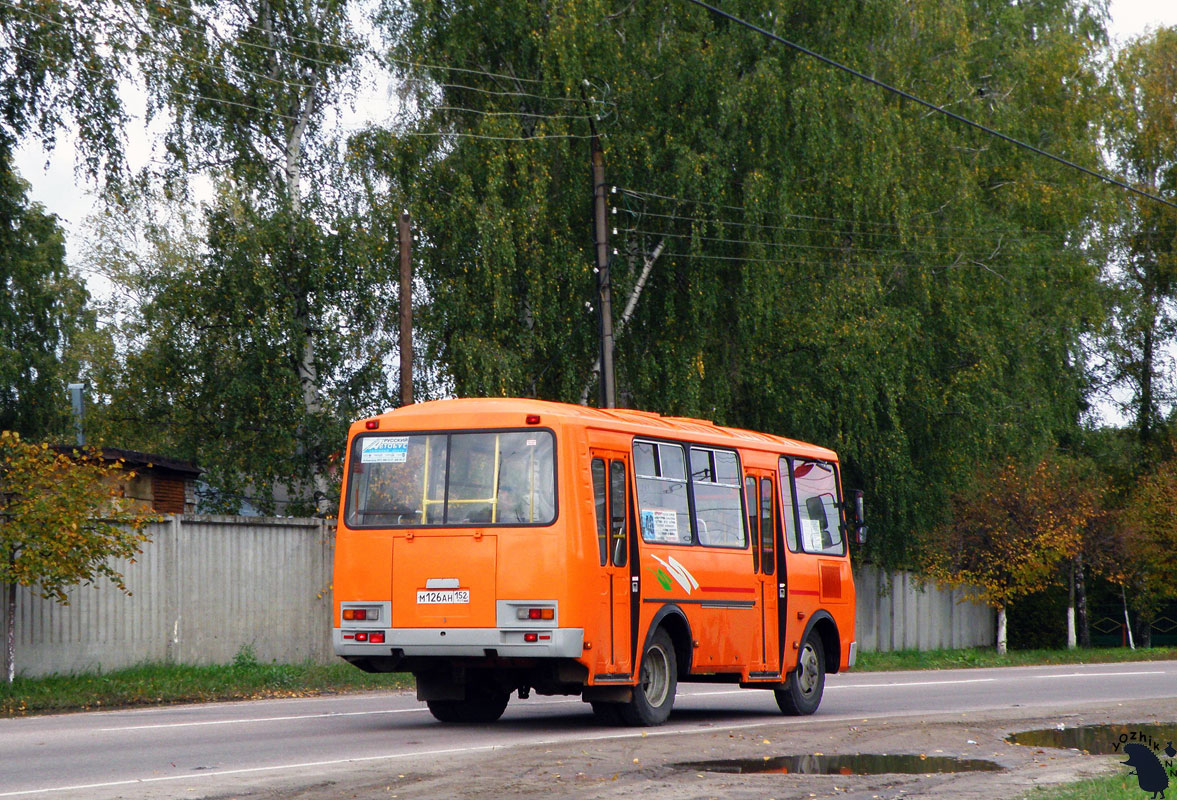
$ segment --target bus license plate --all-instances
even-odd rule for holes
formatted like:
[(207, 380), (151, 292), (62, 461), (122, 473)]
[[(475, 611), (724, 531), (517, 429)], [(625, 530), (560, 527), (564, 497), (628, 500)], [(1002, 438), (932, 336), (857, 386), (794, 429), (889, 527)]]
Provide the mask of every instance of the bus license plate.
[(456, 589), (458, 590), (419, 590), (417, 593), (417, 604), (468, 604), (470, 601), (470, 590)]

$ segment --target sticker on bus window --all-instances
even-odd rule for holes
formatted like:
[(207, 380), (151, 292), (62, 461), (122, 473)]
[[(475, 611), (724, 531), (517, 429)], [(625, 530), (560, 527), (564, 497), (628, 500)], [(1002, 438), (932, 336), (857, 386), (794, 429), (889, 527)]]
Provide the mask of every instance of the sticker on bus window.
[(641, 512), (641, 527), (643, 539), (647, 541), (675, 543), (679, 543), (678, 515), (674, 509), (645, 508)]
[(811, 519), (802, 519), (802, 536), (804, 549), (811, 551), (819, 551), (823, 549), (822, 536), (822, 529), (820, 521)]
[(407, 462), (408, 437), (369, 437), (361, 440), (361, 450), (360, 459), (361, 463), (403, 463)]

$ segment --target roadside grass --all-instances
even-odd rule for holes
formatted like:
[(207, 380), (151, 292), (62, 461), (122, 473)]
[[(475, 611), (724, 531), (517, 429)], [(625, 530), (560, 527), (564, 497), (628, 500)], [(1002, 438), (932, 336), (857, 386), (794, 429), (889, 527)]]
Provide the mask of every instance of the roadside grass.
[(312, 664), (261, 664), (247, 651), (242, 651), (231, 665), (223, 666), (200, 666), (149, 664), (108, 672), (16, 679), (12, 685), (0, 682), (0, 716), (6, 717), (184, 703), (310, 696), (408, 688), (412, 686), (412, 676), (405, 674), (369, 674), (343, 662), (328, 665)]
[(1135, 776), (1131, 776), (1126, 772), (1043, 789), (1038, 788), (1023, 796), (1022, 800), (1146, 800), (1150, 795), (1142, 792)]
[(1131, 650), (1123, 647), (1064, 650), (1026, 650), (1010, 651), (1000, 656), (993, 647), (954, 650), (871, 652), (860, 652), (854, 671), (891, 671), (953, 669), (957, 668), (1106, 663), (1164, 660), (1177, 660), (1177, 647), (1160, 647)]

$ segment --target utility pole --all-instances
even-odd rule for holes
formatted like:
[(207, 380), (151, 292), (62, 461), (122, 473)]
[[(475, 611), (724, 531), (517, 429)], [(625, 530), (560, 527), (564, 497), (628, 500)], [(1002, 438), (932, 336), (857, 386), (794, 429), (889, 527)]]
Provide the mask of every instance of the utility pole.
[(401, 401), (402, 406), (413, 404), (412, 373), (412, 324), (411, 291), (412, 276), (410, 252), (411, 238), (409, 211), (405, 209), (400, 216), (398, 229), (400, 250), (400, 315), (399, 319), (400, 337), (400, 367)]
[(592, 129), (591, 150), (594, 199), (596, 270), (598, 278), (598, 299), (601, 347), (601, 376), (600, 380), (601, 394), (600, 408), (616, 408), (613, 354), (614, 338), (611, 305), (611, 285), (606, 200), (606, 188), (604, 172), (603, 152), (595, 126), (590, 118)]

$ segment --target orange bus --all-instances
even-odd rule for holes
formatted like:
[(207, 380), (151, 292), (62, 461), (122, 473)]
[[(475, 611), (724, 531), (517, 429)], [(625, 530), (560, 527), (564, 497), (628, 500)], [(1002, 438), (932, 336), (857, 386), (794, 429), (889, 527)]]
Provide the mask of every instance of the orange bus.
[(863, 536), (861, 494), (844, 503), (835, 452), (777, 436), (632, 410), (603, 410), (528, 399), (453, 399), (412, 405), (354, 423), (350, 429), (334, 563), (334, 650), (363, 671), (413, 673), (419, 696), (437, 719), (447, 722), (492, 722), (502, 715), (511, 694), (580, 695), (602, 721), (653, 726), (668, 719), (678, 682), (722, 682), (773, 690), (783, 713), (811, 714), (820, 704), (826, 674), (848, 669), (855, 662), (855, 593), (847, 544), (848, 534)]

